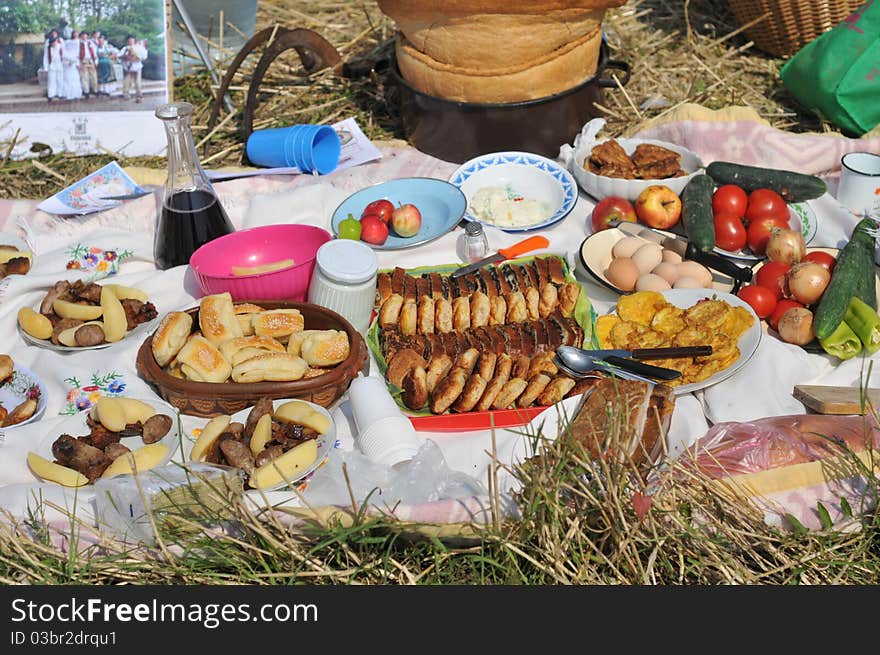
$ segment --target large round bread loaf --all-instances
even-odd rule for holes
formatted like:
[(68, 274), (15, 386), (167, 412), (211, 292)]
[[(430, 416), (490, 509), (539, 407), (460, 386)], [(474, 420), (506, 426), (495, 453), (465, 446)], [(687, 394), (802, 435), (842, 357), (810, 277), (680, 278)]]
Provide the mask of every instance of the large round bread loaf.
[(401, 75), (415, 88), (427, 94), (455, 101), (482, 103), (510, 103), (541, 98), (573, 88), (596, 74), (602, 39), (601, 27), (597, 27), (593, 32), (537, 59), (516, 65), (489, 69), (455, 66), (438, 61), (414, 47), (404, 36), (399, 34), (396, 43), (396, 56)]
[(553, 11), (542, 14), (517, 14), (511, 13), (459, 15), (448, 16), (443, 14), (438, 4), (434, 12), (421, 12), (415, 17), (402, 16), (395, 21), (398, 29), (416, 49), (439, 62), (465, 68), (492, 69), (514, 66), (541, 59), (551, 53), (594, 32), (602, 23), (605, 9), (574, 9)]

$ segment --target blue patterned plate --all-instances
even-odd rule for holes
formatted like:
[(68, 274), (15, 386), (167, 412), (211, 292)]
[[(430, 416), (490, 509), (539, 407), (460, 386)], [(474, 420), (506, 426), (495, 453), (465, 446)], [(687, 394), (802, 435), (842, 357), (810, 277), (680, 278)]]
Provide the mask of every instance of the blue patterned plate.
[[(538, 155), (522, 152), (498, 152), (480, 156), (467, 162), (454, 172), (449, 181), (464, 193), (468, 201), (468, 207), (465, 216), (466, 220), (476, 220), (507, 232), (527, 232), (548, 227), (564, 219), (573, 209), (578, 197), (576, 182), (570, 173), (556, 162)], [(489, 188), (497, 189), (494, 194), (501, 197), (502, 205), (508, 199), (511, 203), (533, 200), (540, 203), (542, 210), (536, 213), (538, 218), (525, 217), (520, 221), (490, 220), (486, 214), (474, 206), (474, 200), (480, 190)]]

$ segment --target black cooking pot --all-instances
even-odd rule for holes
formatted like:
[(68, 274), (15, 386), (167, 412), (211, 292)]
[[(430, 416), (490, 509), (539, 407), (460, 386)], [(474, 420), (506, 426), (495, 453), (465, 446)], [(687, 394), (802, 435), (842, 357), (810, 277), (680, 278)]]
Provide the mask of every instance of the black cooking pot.
[(401, 76), (394, 54), (390, 57), (386, 66), (389, 81), (395, 88), (406, 139), (420, 151), (450, 162), (460, 163), (486, 153), (502, 151), (525, 151), (556, 159), (562, 144), (571, 142), (588, 120), (603, 115), (596, 103), (602, 104), (604, 88), (617, 88), (618, 82), (603, 75), (610, 69), (623, 71), (619, 83), (624, 86), (630, 79), (630, 66), (625, 62), (610, 60), (607, 45), (603, 42), (596, 74), (579, 85), (563, 92), (537, 99), (512, 103), (473, 103), (452, 101), (423, 93), (412, 86)]

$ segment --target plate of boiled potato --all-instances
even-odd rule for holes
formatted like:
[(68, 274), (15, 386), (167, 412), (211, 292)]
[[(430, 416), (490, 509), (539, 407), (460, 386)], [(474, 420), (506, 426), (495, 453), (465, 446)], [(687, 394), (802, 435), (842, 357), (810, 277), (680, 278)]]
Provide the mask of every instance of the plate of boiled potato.
[(98, 479), (145, 471), (167, 464), (179, 450), (181, 443), (179, 414), (175, 408), (161, 400), (106, 396), (102, 396), (91, 407), (67, 418), (46, 434), (35, 449), (27, 454), (27, 463), (33, 474), (42, 480), (52, 482), (68, 487), (81, 487), (93, 484)]
[(106, 348), (136, 333), (145, 333), (158, 317), (157, 310), (144, 291), (139, 289), (115, 284), (102, 285), (92, 282), (60, 280), (48, 291), (39, 304), (33, 307), (23, 307), (18, 311), (17, 322), (21, 336), (28, 343), (52, 350), (64, 352)]
[(735, 283), (732, 278), (693, 261), (685, 260), (677, 252), (663, 247), (646, 235), (663, 234), (673, 238), (677, 235), (659, 230), (645, 230), (646, 237), (628, 235), (616, 227), (594, 233), (582, 242), (579, 252), (581, 263), (594, 279), (604, 286), (620, 294), (631, 293), (637, 291), (654, 291), (661, 292), (671, 289), (689, 288), (694, 289), (709, 288), (730, 293)]
[(242, 471), (248, 488), (267, 491), (282, 489), (301, 480), (321, 466), (335, 446), (336, 440), (335, 424), (329, 412), (322, 406), (304, 400), (260, 398), (253, 406), (230, 415), (220, 415), (211, 419), (199, 430), (188, 457), (189, 461), (236, 467)]

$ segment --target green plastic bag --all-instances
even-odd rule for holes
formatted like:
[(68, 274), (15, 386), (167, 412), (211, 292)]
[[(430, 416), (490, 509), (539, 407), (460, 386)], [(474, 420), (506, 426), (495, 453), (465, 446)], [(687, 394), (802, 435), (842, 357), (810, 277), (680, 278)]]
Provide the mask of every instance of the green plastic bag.
[(815, 39), (795, 54), (782, 68), (780, 77), (792, 96), (805, 107), (818, 113), (844, 131), (860, 136), (880, 124), (880, 0), (869, 0), (839, 25)]

